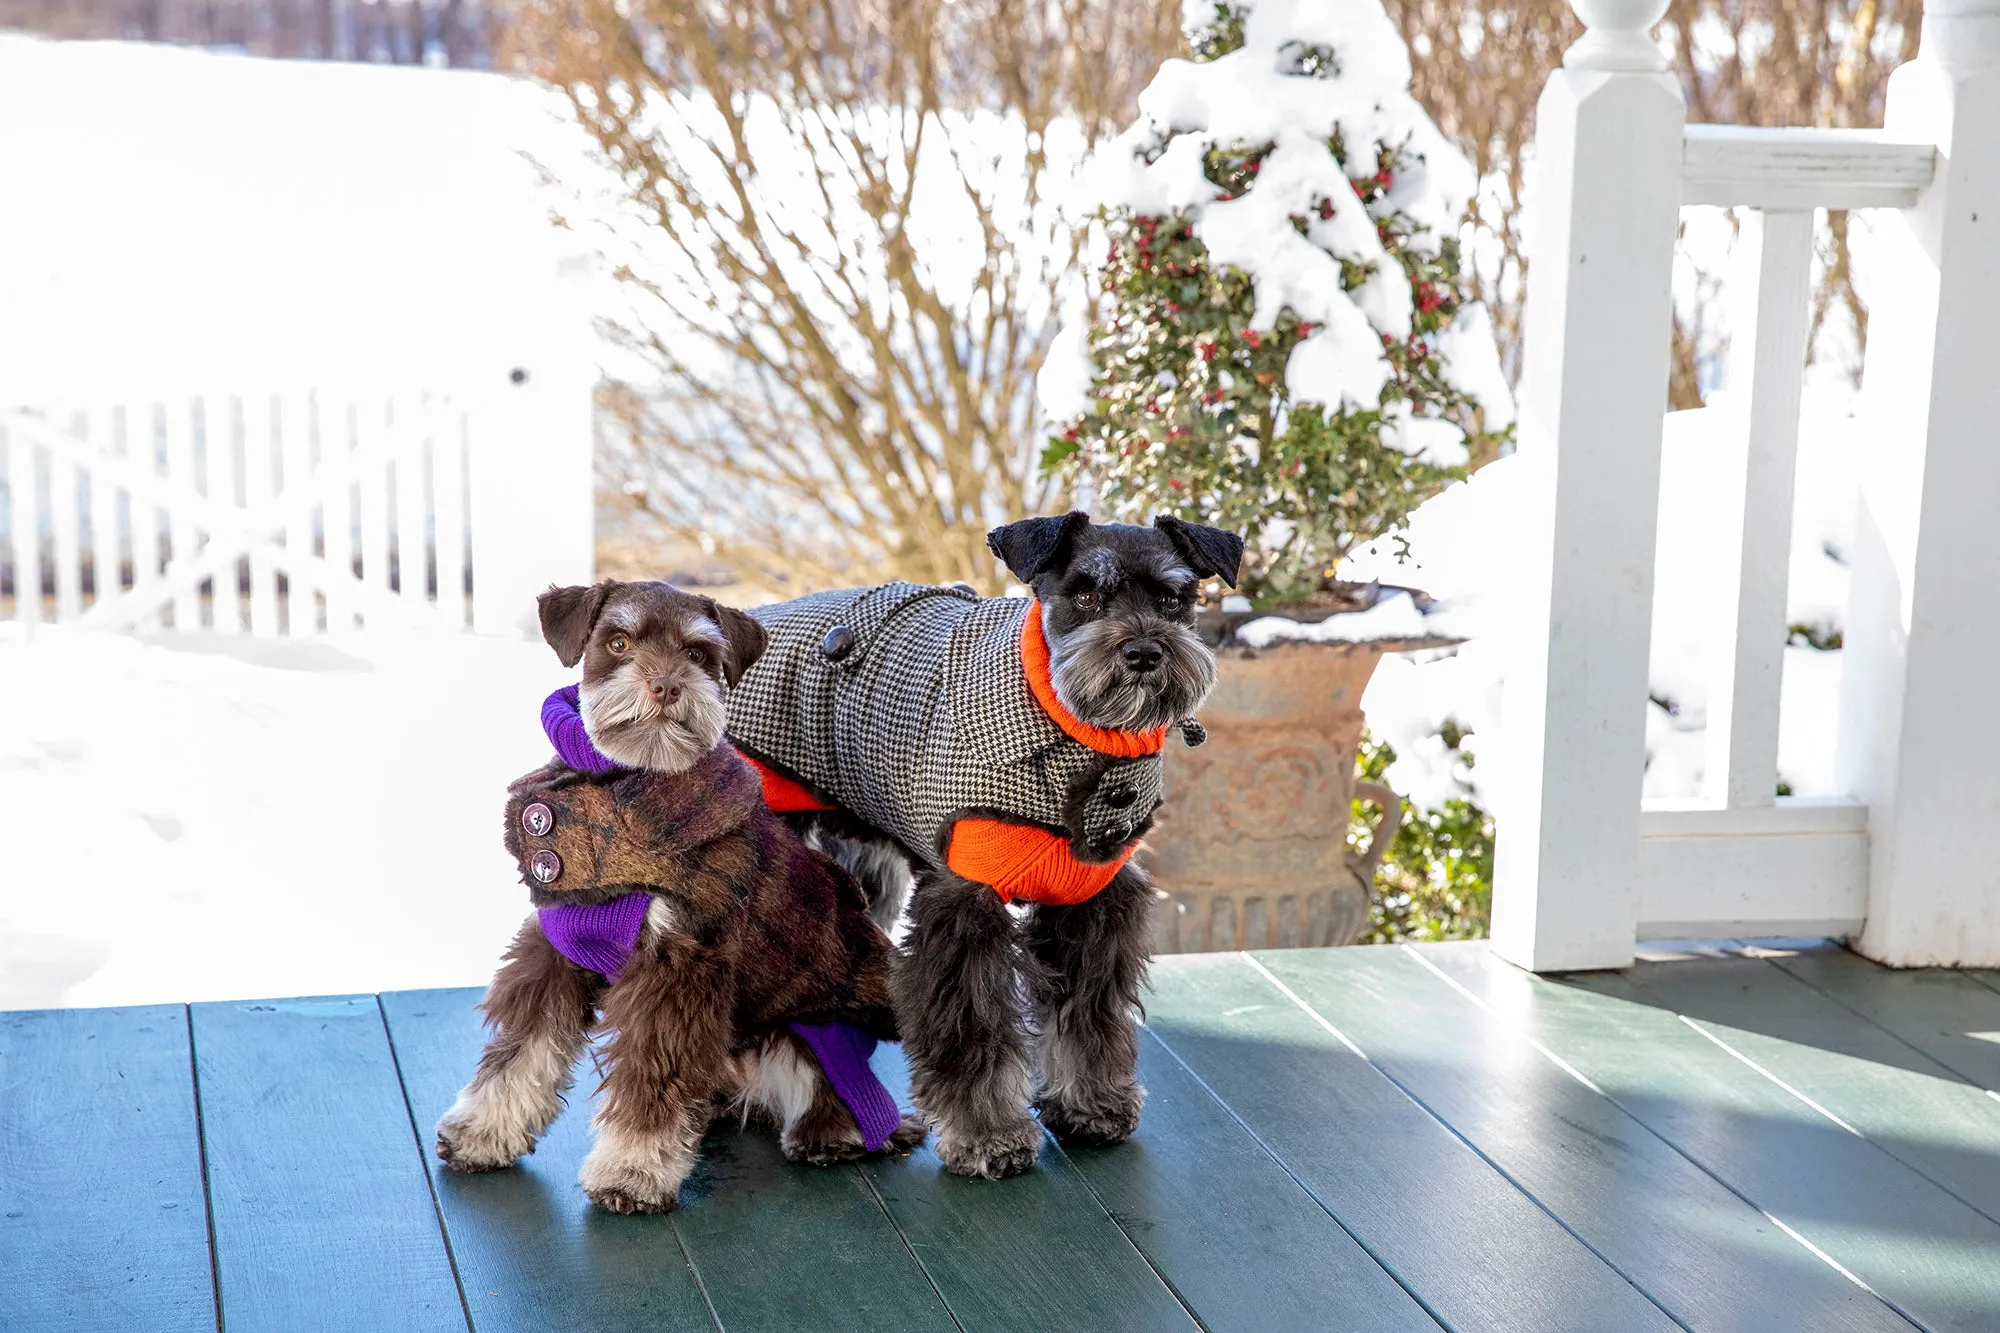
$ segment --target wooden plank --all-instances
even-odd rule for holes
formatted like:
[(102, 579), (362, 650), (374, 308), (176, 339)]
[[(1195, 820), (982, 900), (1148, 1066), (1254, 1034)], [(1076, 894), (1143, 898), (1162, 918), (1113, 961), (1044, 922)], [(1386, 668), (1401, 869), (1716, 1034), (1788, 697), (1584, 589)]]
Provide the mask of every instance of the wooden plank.
[(1721, 547), (1711, 612), (1717, 621), (1707, 700), (1705, 794), (1713, 803), (1732, 808), (1772, 806), (1776, 795), (1780, 690), (1788, 632), (1787, 605), (1800, 399), (1807, 352), (1814, 213), (1808, 210), (1748, 212), (1739, 219), (1734, 288), (1749, 298), (1737, 303), (1737, 325), (1731, 332), (1730, 386), (1738, 410), (1724, 437), (1725, 453), (1713, 470), (1713, 498)]
[[(132, 585), (135, 589), (158, 576), (162, 568), (163, 510), (134, 492), (129, 498), (131, 531), (133, 576)], [(125, 404), (124, 454), (132, 468), (145, 478), (157, 478), (161, 471), (159, 428), (155, 404), (148, 400), (135, 400)], [(163, 623), (157, 606), (149, 606), (131, 622), (139, 630), (157, 630)]]
[(1893, 138), (1881, 131), (1792, 127), (1772, 128), (1698, 124), (1685, 126), (1681, 171), (1681, 203), (1770, 209), (1809, 209), (1906, 208), (1913, 206), (1936, 172), (1935, 145)]
[(1311, 1007), (1352, 1038), (1389, 1077), (1457, 1132), (1687, 1327), (1907, 1329), (1906, 1321), (1832, 1268), (1594, 1089), (1558, 1066), (1403, 949), (1357, 949), (1260, 953), (1256, 959)]
[(1435, 1329), (1437, 1324), (1163, 1045), (1150, 1034), (1141, 1046), (1140, 1075), (1148, 1095), (1138, 1133), (1128, 1145), (1067, 1154), (1107, 1210), (1210, 1331)]
[(465, 412), (452, 400), (429, 399), (426, 405), (431, 438), (438, 607), (446, 623), (453, 628), (465, 628), (469, 622), (466, 580)]
[[(55, 617), (58, 622), (73, 622), (81, 614), (81, 591), (79, 537), (80, 519), (80, 498), (77, 470), (70, 454), (65, 451), (50, 449), (49, 456), (51, 549), (55, 597)], [(74, 435), (88, 430), (87, 420), (79, 413), (70, 413), (57, 427), (66, 433)]]
[[(1194, 1329), (1197, 1323), (1092, 1193), (1085, 1177), (1059, 1148), (1048, 1141), (1036, 1169), (1004, 1181), (971, 1181), (946, 1173), (928, 1144), (908, 1157), (867, 1162), (864, 1171), (963, 1329), (1044, 1333), (1051, 1328), (1093, 1331)], [(874, 1067), (902, 1104), (908, 1106), (908, 1072), (899, 1047), (878, 1050)]]
[(1641, 815), (1639, 938), (1679, 939), (1742, 935), (1846, 934), (1859, 930), (1866, 912), (1869, 850), (1866, 806), (1848, 799), (1782, 798), (1770, 805), (1725, 809), (1648, 804)]
[(356, 627), (356, 599), (350, 576), (354, 573), (354, 482), (345, 464), (357, 445), (354, 429), (356, 408), (347, 402), (316, 393), (313, 399), (317, 422), (319, 471), (331, 478), (320, 484), (318, 496), (323, 514), (322, 535), (326, 564), (332, 568), (324, 593), (327, 630), (331, 633), (346, 634)]
[(88, 1329), (176, 1333), (217, 1327), (186, 1010), (164, 1005), (115, 1009), (0, 1012), (0, 1271), (0, 1327), (12, 1333)]
[[(370, 397), (355, 403), (355, 452), (358, 456), (355, 472), (359, 501), (361, 579), (376, 590), (387, 591), (391, 588), (389, 549), (388, 469), (390, 465), (389, 438), (392, 429), (384, 401)], [(378, 626), (372, 611), (364, 611), (364, 623), (372, 628)]]
[(722, 1326), (728, 1329), (952, 1329), (955, 1324), (933, 1285), (858, 1166), (815, 1168), (787, 1163), (770, 1128), (718, 1123), (704, 1142), (702, 1163), (686, 1185), (675, 1226)]
[(15, 597), (15, 619), (26, 624), (38, 623), (42, 617), (37, 484), (35, 446), (26, 432), (15, 428), (6, 432), (13, 582)]
[(1985, 974), (1930, 969), (1902, 970), (1885, 968), (1834, 944), (1814, 941), (1792, 949), (1753, 948), (1749, 950), (1889, 1032), (1962, 1079), (2000, 1095), (2000, 994), (1981, 982)]
[(287, 392), (277, 400), (281, 476), (279, 486), (284, 497), (284, 548), (286, 557), (285, 632), (289, 638), (307, 638), (319, 632), (321, 611), (318, 596), (303, 571), (304, 562), (316, 557), (313, 511), (318, 502), (310, 483), (313, 475), (312, 438), (314, 407), (311, 397)]
[[(276, 442), (273, 431), (274, 402), (267, 394), (250, 394), (243, 397), (244, 501), (246, 509), (255, 510), (270, 503), (277, 493), (274, 486)], [(260, 533), (248, 556), (249, 582), (248, 612), (250, 632), (258, 638), (274, 638), (278, 632), (276, 588), (276, 571), (271, 549), (275, 536), (269, 532)]]
[(1906, 1316), (1929, 1327), (1986, 1328), (2000, 1326), (2000, 1274), (1989, 1258), (2000, 1251), (2000, 1227), (1862, 1137), (1834, 1123), (1799, 1097), (1745, 1063), (1618, 974), (1597, 974), (1560, 983), (1525, 975), (1474, 946), (1423, 946), (1421, 954), (1532, 1038), (1595, 1082), (1614, 1101), (1762, 1210), (1809, 1241)]
[[(215, 392), (202, 400), (206, 497), (223, 513), (232, 516), (240, 510), (237, 481), (235, 401), (233, 393)], [(241, 585), (240, 581), (242, 560), (239, 556), (216, 570), (211, 587), (212, 628), (219, 634), (240, 634), (242, 627)], [(208, 534), (211, 541), (234, 536), (215, 532), (212, 527)]]
[[(730, 1329), (949, 1329), (952, 1320), (858, 1169), (796, 1167), (784, 1160), (770, 1130), (719, 1123), (704, 1143), (702, 1163), (682, 1191), (682, 1207), (669, 1218), (615, 1217), (596, 1212), (575, 1182), (588, 1145), (595, 1079), (585, 1058), (567, 1108), (532, 1156), (515, 1169), (478, 1176), (457, 1175), (431, 1161), (435, 1184), (477, 1328), (542, 1328), (586, 1304), (605, 1330), (655, 1325), (670, 1308), (674, 1326), (707, 1328), (714, 1316)], [(397, 992), (382, 996), (417, 1125), (428, 1143), (431, 1127), (472, 1071), (484, 1038), (474, 1008), (480, 990)], [(528, 1274), (509, 1253), (529, 1244), (559, 1258)], [(612, 1273), (624, 1280), (606, 1289)]]
[(1156, 960), (1153, 992), (1147, 999), (1148, 1025), (1244, 1122), (1345, 1227), (1443, 1323), (1452, 1327), (1621, 1330), (1674, 1327), (1663, 1312), (1304, 1008), (1286, 996), (1242, 955), (1191, 955)]
[(409, 1118), (421, 1143), (474, 1326), (483, 1333), (560, 1328), (606, 1333), (633, 1328), (713, 1329), (714, 1321), (670, 1218), (606, 1215), (590, 1205), (576, 1184), (577, 1168), (588, 1146), (587, 1109), (577, 1094), (533, 1155), (514, 1169), (469, 1176), (451, 1172), (435, 1159), (433, 1126), (474, 1070), (483, 1037), (474, 1007), (484, 992), (474, 988), (387, 993), (381, 997), (406, 1092)]
[(421, 396), (407, 394), (392, 401), (394, 442), (395, 554), (398, 590), (403, 598), (420, 607), (429, 605), (429, 507), (427, 455), (428, 447), (428, 422)]
[[(170, 483), (192, 492), (199, 492), (195, 471), (192, 438), (191, 404), (185, 400), (171, 400), (164, 404), (165, 446), (165, 474)], [(176, 501), (168, 508), (169, 563), (191, 562), (200, 554), (200, 543), (191, 507)], [(173, 627), (177, 632), (195, 630), (203, 627), (198, 587), (182, 583), (172, 597)]]
[[(92, 565), (92, 604), (116, 596), (122, 588), (121, 527), (117, 489), (103, 468), (91, 467), (89, 480)], [(85, 431), (93, 452), (107, 454), (115, 452), (113, 436), (113, 415), (110, 407), (100, 406), (90, 410)]]
[(224, 1325), (234, 1331), (336, 1329), (465, 1330), (466, 1319), (376, 1000), (366, 995), (193, 1005), (193, 1036), (211, 1195), (218, 1284)]
[[(1991, 1218), (2000, 1221), (2000, 1102), (1904, 1038), (1786, 970), (1745, 956), (1707, 956), (1635, 967), (1629, 979), (1649, 1000), (1697, 1022), (1703, 1030), (1908, 1166)], [(1949, 996), (1962, 1004), (1957, 1022), (1963, 1031), (1982, 1023), (2000, 1024), (2000, 997), (1961, 977), (1931, 973), (1934, 981), (1959, 983)], [(1820, 969), (1837, 988), (1866, 990), (1865, 972), (1894, 975), (1829, 945), (1811, 952), (1852, 960), (1857, 976), (1827, 958)], [(1919, 996), (1906, 986), (1894, 989), (1934, 1010), (1944, 994)], [(1976, 1038), (1958, 1036), (1954, 1049), (1989, 1045)], [(1893, 990), (1876, 1008), (1899, 1009)], [(1951, 1035), (1941, 1034), (1931, 1044), (1946, 1045)]]

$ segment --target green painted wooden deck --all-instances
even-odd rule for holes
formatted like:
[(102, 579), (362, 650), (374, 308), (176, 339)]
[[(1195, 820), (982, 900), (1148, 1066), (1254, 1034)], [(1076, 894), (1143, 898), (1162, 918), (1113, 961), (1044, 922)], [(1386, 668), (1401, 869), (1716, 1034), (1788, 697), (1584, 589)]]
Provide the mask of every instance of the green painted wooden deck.
[[(823, 1171), (784, 1163), (766, 1131), (717, 1127), (674, 1215), (618, 1218), (592, 1210), (574, 1183), (588, 1128), (581, 1092), (536, 1153), (513, 1171), (457, 1177), (430, 1157), (431, 1125), (470, 1072), (481, 1041), (474, 989), (0, 1015), (0, 1330), (227, 1330), (1022, 1329), (1667, 1329), (2000, 1329), (2000, 974), (1888, 972), (1830, 945), (1789, 947), (1715, 946), (1617, 974), (1537, 979), (1494, 960), (1480, 944), (1172, 957), (1155, 963), (1141, 1063), (1150, 1099), (1136, 1140), (1106, 1151), (1045, 1150), (1038, 1171), (1004, 1183), (955, 1180), (929, 1154)], [(876, 1061), (899, 1084), (904, 1070), (887, 1049)]]

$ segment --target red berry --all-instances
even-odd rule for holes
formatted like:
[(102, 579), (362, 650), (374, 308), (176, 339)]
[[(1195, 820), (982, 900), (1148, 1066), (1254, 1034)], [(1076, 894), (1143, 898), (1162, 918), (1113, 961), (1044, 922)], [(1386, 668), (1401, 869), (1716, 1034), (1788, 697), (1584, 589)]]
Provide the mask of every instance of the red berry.
[(1250, 347), (1254, 349), (1260, 346), (1261, 340), (1261, 335), (1259, 331), (1254, 329), (1246, 330), (1245, 339)]

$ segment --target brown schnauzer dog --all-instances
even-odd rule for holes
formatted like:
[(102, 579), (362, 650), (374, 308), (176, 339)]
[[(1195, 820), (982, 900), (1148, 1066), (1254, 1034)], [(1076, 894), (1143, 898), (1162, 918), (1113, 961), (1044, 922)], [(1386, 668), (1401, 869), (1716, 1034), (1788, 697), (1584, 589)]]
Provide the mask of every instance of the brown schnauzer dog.
[[(601, 1013), (602, 1099), (579, 1181), (594, 1203), (616, 1213), (670, 1210), (715, 1111), (730, 1104), (768, 1114), (779, 1126), (790, 1158), (823, 1164), (863, 1155), (867, 1136), (796, 1025), (842, 1025), (876, 1039), (897, 1037), (888, 994), (889, 940), (870, 918), (859, 883), (806, 844), (766, 807), (757, 773), (723, 741), (726, 691), (765, 648), (765, 631), (747, 615), (664, 583), (610, 583), (550, 590), (539, 601), (542, 632), (565, 666), (583, 665), (580, 697), (558, 691), (543, 717), (564, 758), (512, 784), (505, 836), (538, 908), (516, 935), (482, 1005), (491, 1034), (473, 1079), (437, 1125), (437, 1154), (454, 1170), (505, 1168), (532, 1148), (560, 1110), (572, 1069)], [(920, 1121), (899, 1118), (877, 1084), (869, 1118), (878, 1146), (906, 1150), (924, 1137)], [(566, 696), (581, 707), (551, 723)]]

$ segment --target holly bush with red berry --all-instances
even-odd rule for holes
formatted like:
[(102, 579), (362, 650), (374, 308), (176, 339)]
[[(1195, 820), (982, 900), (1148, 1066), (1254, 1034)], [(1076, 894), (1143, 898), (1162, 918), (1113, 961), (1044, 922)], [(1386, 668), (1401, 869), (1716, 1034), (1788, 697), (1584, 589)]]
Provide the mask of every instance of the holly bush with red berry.
[[(1247, 538), (1243, 590), (1259, 607), (1308, 599), (1331, 578), (1338, 559), (1355, 545), (1378, 537), (1467, 469), (1404, 452), (1383, 437), (1400, 412), (1452, 422), (1466, 433), (1469, 458), (1492, 457), (1500, 440), (1482, 429), (1480, 405), (1451, 383), (1437, 353), (1438, 339), (1468, 298), (1457, 242), (1448, 236), (1411, 245), (1417, 226), (1387, 202), (1407, 145), (1376, 144), (1352, 153), (1336, 133), (1326, 144), (1375, 222), (1376, 233), (1410, 284), (1413, 319), (1407, 340), (1381, 335), (1391, 373), (1376, 407), (1301, 401), (1286, 381), (1290, 354), (1314, 329), (1286, 310), (1267, 331), (1250, 327), (1255, 298), (1250, 277), (1236, 268), (1214, 265), (1188, 217), (1105, 209), (1097, 215), (1108, 241), (1087, 348), (1095, 368), (1084, 413), (1061, 425), (1044, 450), (1043, 468), (1094, 498), (1101, 513), (1139, 519), (1162, 512), (1236, 531)], [(1210, 149), (1203, 172), (1222, 201), (1253, 191), (1269, 144)], [(1197, 62), (1226, 54), (1242, 41), (1227, 5), (1218, 8), (1226, 23), (1189, 34)], [(1369, 264), (1342, 261), (1342, 287), (1351, 292), (1373, 276)], [(1321, 199), (1313, 205), (1325, 217), (1354, 201)], [(1301, 77), (1327, 77), (1306, 60)], [(1310, 218), (1291, 219), (1303, 236)]]

